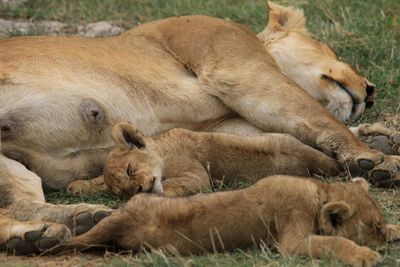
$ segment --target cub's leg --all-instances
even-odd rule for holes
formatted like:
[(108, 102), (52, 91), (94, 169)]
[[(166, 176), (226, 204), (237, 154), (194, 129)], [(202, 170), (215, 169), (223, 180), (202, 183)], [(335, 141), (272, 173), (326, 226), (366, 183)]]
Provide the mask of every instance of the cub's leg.
[(56, 246), (62, 242), (66, 241), (71, 238), (71, 232), (65, 225), (46, 222), (23, 222), (12, 219), (0, 213), (0, 249), (17, 255), (48, 252), (56, 252)]
[(3, 209), (3, 215), (16, 220), (24, 222), (30, 221), (56, 223), (65, 225), (72, 230), (76, 235), (84, 232), (94, 224), (110, 213), (111, 209), (101, 205), (80, 204), (74, 205), (55, 205), (45, 202), (41, 180), (36, 174), (26, 169), (23, 165), (0, 154), (0, 208)]
[(203, 192), (210, 192), (212, 188), (211, 183), (211, 179), (205, 168), (199, 163), (189, 162), (180, 162), (180, 163), (184, 169), (175, 173), (174, 174), (174, 170), (169, 171), (172, 173), (167, 173), (164, 175), (168, 175), (169, 178), (162, 181), (163, 191), (163, 196), (187, 196), (192, 195), (196, 193)]
[(356, 127), (349, 128), (358, 138), (359, 138), (371, 148), (381, 151), (387, 155), (400, 155), (400, 132), (393, 129), (388, 128), (378, 123), (372, 124), (362, 124)]
[(336, 236), (326, 236), (312, 235), (307, 237), (297, 236), (293, 236), (291, 231), (291, 235), (284, 238), (279, 244), (279, 248), (282, 253), (292, 255), (304, 255), (316, 258), (320, 258), (327, 253), (332, 255), (345, 263), (355, 267), (374, 266), (379, 263), (382, 259), (379, 253), (365, 246), (360, 246), (348, 239)]
[(110, 191), (104, 180), (104, 176), (102, 175), (98, 177), (93, 179), (87, 180), (78, 180), (74, 181), (68, 186), (67, 191), (70, 195), (80, 196), (81, 195), (90, 195), (98, 193)]
[(319, 103), (304, 91), (293, 84), (271, 64), (267, 54), (258, 53), (248, 47), (239, 44), (240, 48), (236, 47), (225, 51), (234, 51), (241, 50), (241, 55), (246, 54), (246, 61), (232, 55), (223, 57), (219, 62), (204, 68), (197, 74), (207, 91), (218, 98), (252, 124), (266, 131), (273, 132), (289, 133), (304, 143), (320, 149), (330, 156), (335, 156), (344, 169), (349, 169), (355, 174), (366, 174), (373, 180), (388, 182), (400, 179), (399, 169), (400, 165), (400, 157), (394, 156), (385, 156), (379, 151), (370, 149), (353, 135), (349, 129), (335, 118)]

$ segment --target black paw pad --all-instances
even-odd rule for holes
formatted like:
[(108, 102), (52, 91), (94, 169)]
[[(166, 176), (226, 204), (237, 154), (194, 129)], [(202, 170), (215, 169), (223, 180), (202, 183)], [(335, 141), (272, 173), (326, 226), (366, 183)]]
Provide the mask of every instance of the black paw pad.
[(400, 133), (395, 134), (392, 138), (392, 142), (398, 144), (400, 144)]
[(33, 242), (32, 243), (37, 241), (38, 240), (39, 240), (43, 233), (42, 231), (33, 231), (25, 233), (25, 240), (29, 242)]
[(94, 221), (96, 224), (100, 222), (103, 219), (109, 216), (110, 214), (111, 216), (111, 212), (109, 211), (99, 211), (94, 214)]
[(378, 150), (387, 155), (389, 155), (393, 154), (392, 146), (391, 143), (390, 139), (386, 136), (378, 135), (380, 136), (374, 136), (371, 141), (368, 145), (370, 148)]
[(378, 182), (388, 180), (392, 177), (391, 176), (389, 172), (384, 170), (375, 170), (377, 171), (373, 171), (371, 177), (373, 180)]
[(95, 223), (93, 219), (91, 214), (87, 212), (83, 212), (79, 214), (78, 214), (75, 219), (75, 235), (80, 235), (87, 232), (89, 230), (95, 225)]
[(376, 183), (376, 187), (377, 186), (381, 188), (392, 188), (399, 187), (400, 185), (400, 180), (396, 179), (390, 179), (392, 180), (388, 180), (381, 182)]
[(33, 243), (25, 242), (27, 241), (23, 240), (20, 238), (19, 238), (16, 237), (11, 239), (6, 242), (6, 249), (8, 253), (11, 253), (15, 255), (24, 255), (31, 254), (39, 252), (38, 251), (36, 247)]
[(372, 160), (364, 159), (359, 159), (357, 163), (358, 167), (362, 169), (363, 170), (367, 171), (373, 169), (375, 165), (373, 161)]
[(52, 237), (48, 237), (47, 239), (46, 237), (41, 239), (40, 239), (38, 243), (39, 248), (43, 250), (47, 250), (54, 247), (58, 245), (60, 241), (56, 238)]

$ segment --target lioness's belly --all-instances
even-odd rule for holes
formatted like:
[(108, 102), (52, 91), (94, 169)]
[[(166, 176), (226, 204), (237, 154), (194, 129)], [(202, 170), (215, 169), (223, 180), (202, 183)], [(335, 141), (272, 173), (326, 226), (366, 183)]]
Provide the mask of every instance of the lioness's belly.
[(207, 94), (193, 75), (157, 46), (153, 47), (139, 39), (135, 45), (126, 47), (113, 39), (93, 40), (71, 38), (41, 37), (42, 38), (17, 38), (0, 42), (0, 121), (2, 146), (1, 150), (4, 154), (21, 162), (41, 177), (46, 186), (54, 188), (65, 188), (73, 179), (100, 176), (105, 158), (113, 144), (111, 140), (111, 130), (114, 124), (121, 121), (128, 121), (136, 124), (145, 134), (150, 135), (176, 127), (190, 128), (195, 129), (207, 121), (217, 119), (231, 112), (219, 100)]

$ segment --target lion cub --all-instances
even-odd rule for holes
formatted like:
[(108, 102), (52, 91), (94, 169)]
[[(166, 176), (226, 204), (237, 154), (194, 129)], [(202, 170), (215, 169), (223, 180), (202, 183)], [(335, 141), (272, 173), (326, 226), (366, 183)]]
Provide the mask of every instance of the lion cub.
[[(314, 173), (321, 173), (329, 175), (337, 172), (335, 161), (323, 153), (304, 144), (288, 134), (263, 134), (244, 137), (229, 134), (196, 132), (182, 129), (174, 129), (152, 137), (146, 137), (130, 123), (119, 123), (113, 128), (112, 137), (117, 146), (112, 150), (107, 159), (104, 170), (104, 181), (113, 192), (119, 195), (131, 196), (139, 192), (149, 192), (162, 193), (166, 196), (183, 196), (211, 190), (212, 178), (219, 179), (228, 184), (240, 179), (254, 182), (263, 177), (276, 174), (284, 174), (308, 176)], [(85, 181), (77, 183), (92, 183)]]
[(170, 198), (148, 194), (137, 194), (124, 206), (101, 221), (88, 232), (71, 240), (69, 245), (73, 247), (82, 247), (101, 244), (112, 241), (124, 249), (138, 250), (143, 249), (172, 249), (184, 255), (195, 253), (223, 251), (249, 247), (255, 244), (264, 244), (277, 247), (280, 252), (287, 255), (306, 255), (317, 258), (325, 253), (329, 253), (346, 263), (355, 266), (371, 266), (381, 261), (381, 256), (373, 250), (363, 245), (376, 245), (400, 239), (400, 226), (385, 224), (380, 210), (368, 192), (368, 183), (362, 178), (353, 179), (353, 182), (328, 184), (318, 180), (286, 176), (273, 176), (261, 180), (248, 188), (239, 190), (204, 194), (179, 198)]

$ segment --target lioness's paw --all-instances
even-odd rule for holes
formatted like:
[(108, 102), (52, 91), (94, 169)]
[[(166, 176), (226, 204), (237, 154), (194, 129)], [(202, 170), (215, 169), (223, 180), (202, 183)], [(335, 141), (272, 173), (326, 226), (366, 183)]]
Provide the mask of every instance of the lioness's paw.
[(382, 163), (378, 164), (370, 171), (367, 174), (371, 181), (371, 182), (380, 187), (385, 187), (400, 186), (400, 156), (384, 156), (384, 160)]
[(78, 213), (77, 214), (74, 218), (74, 225), (73, 232), (75, 236), (80, 235), (85, 233), (98, 223), (103, 219), (111, 214), (112, 210), (109, 208), (105, 207), (104, 209), (85, 209), (87, 210), (82, 209), (82, 211)]
[(393, 129), (388, 128), (378, 123), (373, 124), (364, 124), (352, 129), (353, 133), (363, 142), (369, 146), (370, 148), (378, 150), (382, 152), (387, 155), (400, 155), (400, 132)]
[(70, 239), (71, 237), (71, 232), (65, 225), (50, 223), (35, 223), (27, 222), (25, 223), (19, 223), (15, 226), (13, 226), (10, 237), (1, 247), (9, 253), (15, 255), (39, 254), (58, 253), (62, 248), (59, 244)]
[(374, 266), (383, 260), (382, 259), (382, 258), (379, 253), (378, 253), (371, 249), (367, 247), (361, 247), (356, 251), (351, 253), (348, 258), (347, 263), (355, 267), (370, 267)]

